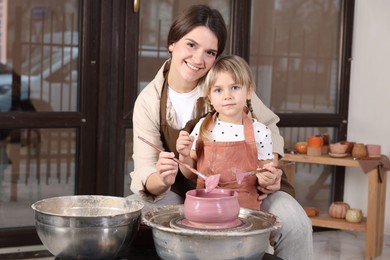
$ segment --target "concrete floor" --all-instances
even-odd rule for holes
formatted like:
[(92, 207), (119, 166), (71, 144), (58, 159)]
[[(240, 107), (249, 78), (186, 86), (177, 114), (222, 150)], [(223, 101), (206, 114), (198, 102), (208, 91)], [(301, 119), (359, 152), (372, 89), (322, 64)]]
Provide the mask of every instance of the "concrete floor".
[[(349, 260), (363, 260), (365, 259), (364, 255), (365, 241), (364, 233), (360, 232), (344, 231), (323, 231), (319, 232), (314, 232), (313, 238), (314, 244), (314, 260), (332, 260), (336, 259)], [(30, 247), (18, 248), (0, 249), (0, 259), (21, 259), (25, 260), (30, 259), (52, 260), (55, 258), (48, 252), (47, 252), (43, 246), (32, 246)], [(133, 254), (131, 259), (138, 259), (142, 260), (155, 259), (159, 259), (154, 252), (140, 251), (135, 251)], [(390, 236), (386, 234), (384, 242), (382, 255), (374, 260), (381, 260), (390, 259)]]

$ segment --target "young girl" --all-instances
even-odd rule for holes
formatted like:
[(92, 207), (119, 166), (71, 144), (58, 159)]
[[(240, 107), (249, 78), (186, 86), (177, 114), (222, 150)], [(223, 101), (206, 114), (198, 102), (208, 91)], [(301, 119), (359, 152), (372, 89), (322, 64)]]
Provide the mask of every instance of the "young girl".
[[(271, 131), (263, 124), (251, 118), (248, 114), (251, 110), (251, 97), (255, 89), (255, 84), (249, 67), (245, 60), (237, 56), (221, 56), (210, 70), (204, 81), (204, 90), (212, 110), (207, 116), (199, 121), (190, 135), (184, 131), (180, 132), (176, 147), (181, 160), (191, 165), (196, 164), (197, 170), (208, 176), (215, 174), (221, 174), (219, 187), (232, 189), (238, 192), (240, 206), (260, 210), (260, 201), (257, 186), (265, 187), (275, 182), (277, 175), (266, 170), (266, 166), (273, 166), (273, 159), (277, 164), (276, 157), (272, 152)], [(237, 182), (236, 175), (237, 171), (245, 172), (265, 168), (265, 172), (258, 172), (254, 175), (246, 176), (241, 183)], [(181, 172), (189, 179), (198, 177), (184, 167), (180, 167)], [(205, 184), (202, 178), (197, 179), (197, 188), (204, 188)]]

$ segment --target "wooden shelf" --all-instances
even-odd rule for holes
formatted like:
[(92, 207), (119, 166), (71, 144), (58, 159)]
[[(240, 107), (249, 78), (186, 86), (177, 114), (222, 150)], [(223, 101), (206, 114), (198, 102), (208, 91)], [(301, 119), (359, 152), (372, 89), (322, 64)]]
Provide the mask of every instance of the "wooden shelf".
[(300, 163), (308, 163), (317, 164), (330, 165), (339, 166), (356, 167), (360, 167), (358, 160), (355, 160), (351, 157), (337, 158), (331, 157), (327, 155), (317, 156), (310, 156), (303, 154), (291, 154), (285, 153), (282, 159), (284, 161), (290, 161)]
[[(382, 175), (380, 179), (378, 167), (375, 167), (365, 174), (368, 178), (368, 189), (367, 193), (368, 197), (367, 206), (367, 216), (360, 224), (350, 223), (343, 219), (338, 219), (332, 218), (326, 213), (310, 218), (313, 226), (323, 227), (354, 231), (361, 231), (366, 232), (365, 258), (370, 260), (382, 254), (384, 231), (384, 222), (386, 199), (387, 170), (382, 171)], [(327, 155), (315, 156), (310, 156), (303, 154), (288, 154), (287, 152), (281, 160), (287, 162), (294, 162), (291, 164), (286, 164), (283, 168), (290, 182), (294, 184), (294, 177), (296, 169), (296, 165), (294, 163), (303, 163), (338, 166), (353, 167), (361, 169), (359, 161), (352, 158), (353, 157), (335, 158)]]
[(345, 230), (354, 231), (366, 231), (366, 220), (364, 217), (362, 222), (357, 224), (358, 223), (352, 223), (348, 222), (344, 219), (338, 219), (330, 217), (328, 214), (320, 214), (319, 216), (313, 217), (310, 218), (313, 226), (323, 227), (330, 228)]

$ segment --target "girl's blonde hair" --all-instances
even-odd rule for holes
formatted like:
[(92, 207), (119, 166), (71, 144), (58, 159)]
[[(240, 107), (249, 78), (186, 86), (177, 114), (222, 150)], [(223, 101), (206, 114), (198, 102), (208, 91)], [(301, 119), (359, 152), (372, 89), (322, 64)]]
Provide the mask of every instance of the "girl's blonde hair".
[[(210, 101), (207, 96), (210, 94), (211, 88), (215, 83), (219, 74), (223, 72), (229, 73), (234, 81), (236, 83), (244, 87), (248, 88), (248, 91), (255, 91), (255, 84), (253, 76), (250, 68), (247, 62), (242, 58), (238, 56), (234, 55), (220, 55), (215, 62), (215, 63), (201, 83), (204, 94), (209, 105), (211, 106)], [(210, 140), (210, 134), (208, 130), (209, 126), (212, 122), (213, 115), (216, 111), (210, 111), (205, 118), (200, 128), (200, 135), (203, 140)], [(248, 111), (252, 112), (252, 108), (249, 100), (247, 100), (247, 107)]]

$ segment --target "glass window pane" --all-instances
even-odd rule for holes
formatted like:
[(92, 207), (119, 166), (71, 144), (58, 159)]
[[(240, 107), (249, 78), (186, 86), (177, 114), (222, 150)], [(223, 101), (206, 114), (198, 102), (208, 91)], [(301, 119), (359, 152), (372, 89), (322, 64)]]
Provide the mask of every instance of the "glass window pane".
[(0, 10), (0, 22), (1, 26), (0, 41), (0, 61), (4, 68), (0, 76), (0, 111), (5, 112), (22, 110), (27, 111), (78, 111), (78, 52), (79, 48), (78, 25), (78, 0), (56, 1), (12, 0), (13, 1), (3, 0)]
[[(205, 4), (220, 11), (226, 23), (229, 32), (230, 25), (231, 1), (221, 0), (199, 0), (195, 2), (187, 0), (165, 1), (153, 0), (141, 1), (142, 8), (140, 8), (140, 17), (138, 63), (138, 93), (153, 79), (164, 62), (170, 57), (168, 51), (166, 42), (169, 30), (173, 20), (176, 16), (186, 8), (194, 4)], [(124, 192), (126, 196), (131, 194), (129, 186), (131, 181), (129, 174), (133, 169), (133, 162), (132, 157), (133, 149), (132, 144), (133, 140), (132, 129), (126, 129), (125, 173), (124, 180)], [(230, 42), (228, 41), (225, 48), (225, 52), (229, 54)]]
[[(205, 4), (220, 11), (227, 25), (229, 33), (230, 23), (230, 1), (222, 0), (203, 0), (194, 2), (189, 0), (171, 1), (148, 0), (141, 3), (142, 7), (140, 10), (139, 46), (138, 87), (138, 93), (153, 79), (165, 60), (166, 60), (170, 57), (167, 48), (167, 38), (170, 27), (174, 18), (186, 8), (194, 4)], [(228, 53), (229, 47), (229, 40), (226, 44), (226, 50)]]
[(327, 213), (329, 206), (331, 202), (331, 193), (332, 175), (335, 170), (335, 166), (313, 164), (297, 163), (296, 166), (296, 171), (294, 183), (294, 187), (296, 192), (296, 198), (299, 203), (303, 206), (311, 207), (315, 207), (319, 209), (321, 213)]
[(332, 127), (283, 127), (279, 128), (281, 136), (283, 136), (284, 140), (285, 153), (286, 152), (294, 151), (296, 141), (297, 142), (301, 142), (299, 141), (307, 142), (309, 136), (320, 135), (328, 135), (329, 139), (329, 142), (332, 143), (336, 142), (335, 137), (336, 133), (336, 129)]
[[(335, 167), (321, 165), (296, 163), (296, 171), (294, 185), (296, 194), (296, 198), (302, 206), (310, 206), (319, 208), (321, 212), (327, 212), (331, 197), (331, 190), (332, 174), (335, 170)], [(329, 135), (329, 143), (334, 143), (335, 139), (336, 129), (331, 127), (284, 127), (279, 129), (281, 134), (284, 138), (285, 142), (285, 152), (288, 153), (294, 151), (295, 147), (295, 143), (300, 141), (307, 142), (308, 136), (319, 135)], [(326, 149), (323, 153), (327, 153)]]
[(337, 113), (338, 85), (339, 30), (340, 0), (326, 1), (274, 0), (272, 1), (252, 1), (252, 11), (250, 53), (250, 63), (257, 82), (257, 92), (266, 105), (277, 113)]
[(34, 214), (30, 206), (37, 201), (41, 199), (58, 196), (73, 195), (75, 191), (75, 179), (76, 129), (52, 129), (0, 129), (0, 210), (1, 214), (0, 223), (0, 228), (5, 228), (27, 226), (35, 226)]

